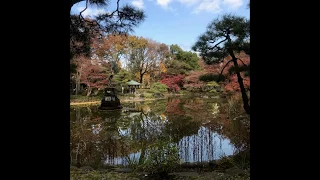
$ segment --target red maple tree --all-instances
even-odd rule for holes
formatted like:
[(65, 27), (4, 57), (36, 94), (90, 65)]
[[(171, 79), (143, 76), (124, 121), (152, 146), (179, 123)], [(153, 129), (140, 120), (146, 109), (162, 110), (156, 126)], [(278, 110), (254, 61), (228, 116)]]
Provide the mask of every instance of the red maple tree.
[(185, 76), (183, 75), (176, 75), (162, 74), (162, 76), (160, 82), (167, 85), (169, 89), (169, 92), (176, 92), (180, 91), (182, 86), (183, 86), (183, 80)]
[[(226, 64), (232, 59), (230, 58), (232, 57), (228, 56), (219, 64), (206, 65), (205, 63), (201, 63), (201, 65), (206, 72), (206, 73), (215, 74), (220, 74), (223, 69), (222, 75), (226, 76), (226, 81), (225, 81), (221, 83), (226, 91), (234, 92), (235, 91), (240, 91), (240, 88), (237, 80), (237, 76), (232, 69), (234, 67), (232, 63)], [(246, 54), (242, 52), (236, 55), (238, 59), (238, 64), (243, 67), (245, 66), (249, 66), (250, 64), (250, 56)], [(245, 88), (250, 88), (250, 78), (249, 76), (245, 76), (245, 72), (241, 72), (240, 74), (241, 74)], [(226, 65), (225, 69), (222, 68)]]
[(199, 80), (199, 78), (200, 76), (205, 74), (207, 72), (203, 71), (191, 71), (184, 79), (184, 88), (186, 88), (186, 89), (191, 91), (194, 90), (198, 90), (202, 88), (202, 87), (206, 85), (206, 83)]
[(107, 85), (108, 81), (107, 73), (106, 68), (104, 68), (96, 61), (91, 60), (87, 60), (85, 61), (81, 61), (81, 74), (80, 79), (81, 83), (82, 83), (86, 84), (87, 88), (87, 96), (90, 96), (93, 90), (97, 89), (98, 90), (102, 89), (103, 88)]

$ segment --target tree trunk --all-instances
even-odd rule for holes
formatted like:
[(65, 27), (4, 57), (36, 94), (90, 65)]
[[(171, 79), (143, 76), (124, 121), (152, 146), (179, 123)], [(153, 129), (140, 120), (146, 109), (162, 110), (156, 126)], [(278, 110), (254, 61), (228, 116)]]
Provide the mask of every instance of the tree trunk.
[(140, 155), (138, 164), (141, 165), (139, 164), (143, 164), (144, 160), (145, 154), (146, 149), (144, 143), (142, 143), (141, 154)]
[(144, 73), (141, 73), (140, 71), (140, 81), (139, 81), (142, 85), (143, 77)]
[(80, 81), (81, 73), (79, 72), (77, 72), (76, 77), (76, 88), (75, 95), (78, 95), (80, 88)]
[(87, 88), (87, 95), (85, 96), (89, 97), (91, 95), (92, 89), (89, 85)]
[(238, 72), (238, 67), (239, 67), (237, 62), (237, 58), (235, 56), (233, 52), (233, 49), (232, 48), (228, 48), (228, 51), (232, 58), (232, 60), (236, 69), (236, 73), (237, 77), (241, 92), (243, 101), (243, 108), (245, 109), (246, 113), (250, 115), (250, 107), (248, 97), (246, 93), (245, 86), (244, 88), (243, 80), (239, 71)]

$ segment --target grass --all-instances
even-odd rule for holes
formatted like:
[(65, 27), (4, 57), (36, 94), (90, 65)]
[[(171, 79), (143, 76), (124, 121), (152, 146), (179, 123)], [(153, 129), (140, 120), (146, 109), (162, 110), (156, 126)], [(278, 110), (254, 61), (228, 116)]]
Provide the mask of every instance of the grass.
[[(154, 96), (156, 95), (152, 93), (148, 93), (149, 89), (137, 89), (137, 94), (126, 94), (118, 93), (117, 96), (120, 100), (120, 102), (135, 101), (140, 101), (151, 100), (162, 99), (167, 96), (172, 96), (189, 94), (187, 92), (183, 91), (182, 91), (178, 94), (163, 93), (161, 96), (157, 97)], [(81, 95), (70, 95), (70, 105), (78, 106), (81, 105), (99, 104), (101, 101), (103, 97), (103, 95), (89, 97)]]
[[(150, 180), (155, 178), (151, 177), (140, 175), (136, 173), (120, 173), (114, 172), (98, 171), (92, 170), (94, 171), (71, 170), (73, 171), (70, 171), (70, 180), (123, 180), (136, 180), (143, 179)], [(198, 176), (180, 177), (173, 177), (170, 179), (175, 180), (179, 180), (177, 179), (184, 180), (235, 180), (247, 180), (251, 179), (249, 174), (241, 175), (230, 175), (213, 171), (214, 172), (209, 172), (203, 173)]]
[(102, 96), (89, 96), (89, 97), (81, 95), (70, 95), (70, 102), (89, 102), (98, 101), (102, 101), (100, 100), (104, 97)]
[(137, 174), (129, 173), (122, 173), (112, 172), (98, 171), (92, 170), (94, 171), (73, 170), (71, 171), (70, 172), (70, 180), (110, 180), (139, 180), (138, 176)]

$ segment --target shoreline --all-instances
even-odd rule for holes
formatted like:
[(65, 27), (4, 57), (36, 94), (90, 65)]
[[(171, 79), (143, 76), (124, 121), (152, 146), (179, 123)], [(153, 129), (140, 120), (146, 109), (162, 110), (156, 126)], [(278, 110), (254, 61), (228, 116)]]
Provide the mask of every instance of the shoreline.
[[(120, 99), (120, 103), (129, 102), (136, 102), (151, 101), (164, 99), (168, 97), (175, 96), (182, 96), (186, 94), (176, 94), (174, 95), (165, 95), (165, 97), (161, 98), (153, 98), (147, 99), (138, 97), (132, 98), (127, 98), (123, 99), (119, 98)], [(94, 100), (94, 101), (78, 102), (70, 102), (70, 106), (76, 106), (85, 105), (89, 105), (100, 104), (101, 102), (101, 100)]]
[[(165, 98), (147, 99), (144, 99), (140, 98), (138, 99), (126, 99), (120, 100), (120, 103), (127, 102), (137, 102), (148, 101), (152, 101), (156, 100), (165, 99)], [(102, 102), (100, 101), (90, 101), (86, 102), (70, 102), (70, 106), (84, 105), (95, 104), (99, 104)]]

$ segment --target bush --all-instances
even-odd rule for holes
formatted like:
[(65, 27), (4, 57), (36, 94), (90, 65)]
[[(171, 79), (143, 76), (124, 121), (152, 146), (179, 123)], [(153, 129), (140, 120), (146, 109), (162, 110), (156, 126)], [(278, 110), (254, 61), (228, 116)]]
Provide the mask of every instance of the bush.
[(150, 150), (139, 168), (144, 171), (148, 171), (152, 174), (161, 174), (165, 173), (166, 174), (173, 171), (176, 166), (177, 166), (179, 162), (179, 158), (178, 149), (175, 143), (164, 142), (160, 141), (150, 147)]
[(215, 81), (211, 81), (207, 83), (207, 86), (214, 87), (219, 87), (220, 85)]
[[(150, 99), (154, 97), (153, 96), (151, 93), (143, 93), (143, 97), (146, 98)], [(140, 96), (141, 98), (141, 95)]]
[(223, 81), (227, 78), (223, 75), (222, 74), (219, 80), (219, 75), (217, 74), (205, 74), (200, 76), (199, 75), (199, 80), (202, 81), (206, 82), (213, 81), (220, 82), (218, 81)]
[(208, 92), (210, 93), (217, 93), (217, 90), (213, 89)]
[(154, 93), (163, 93), (167, 92), (168, 86), (165, 84), (159, 83), (161, 82), (155, 82), (157, 83), (153, 83), (151, 86), (150, 90), (148, 90), (149, 92)]

